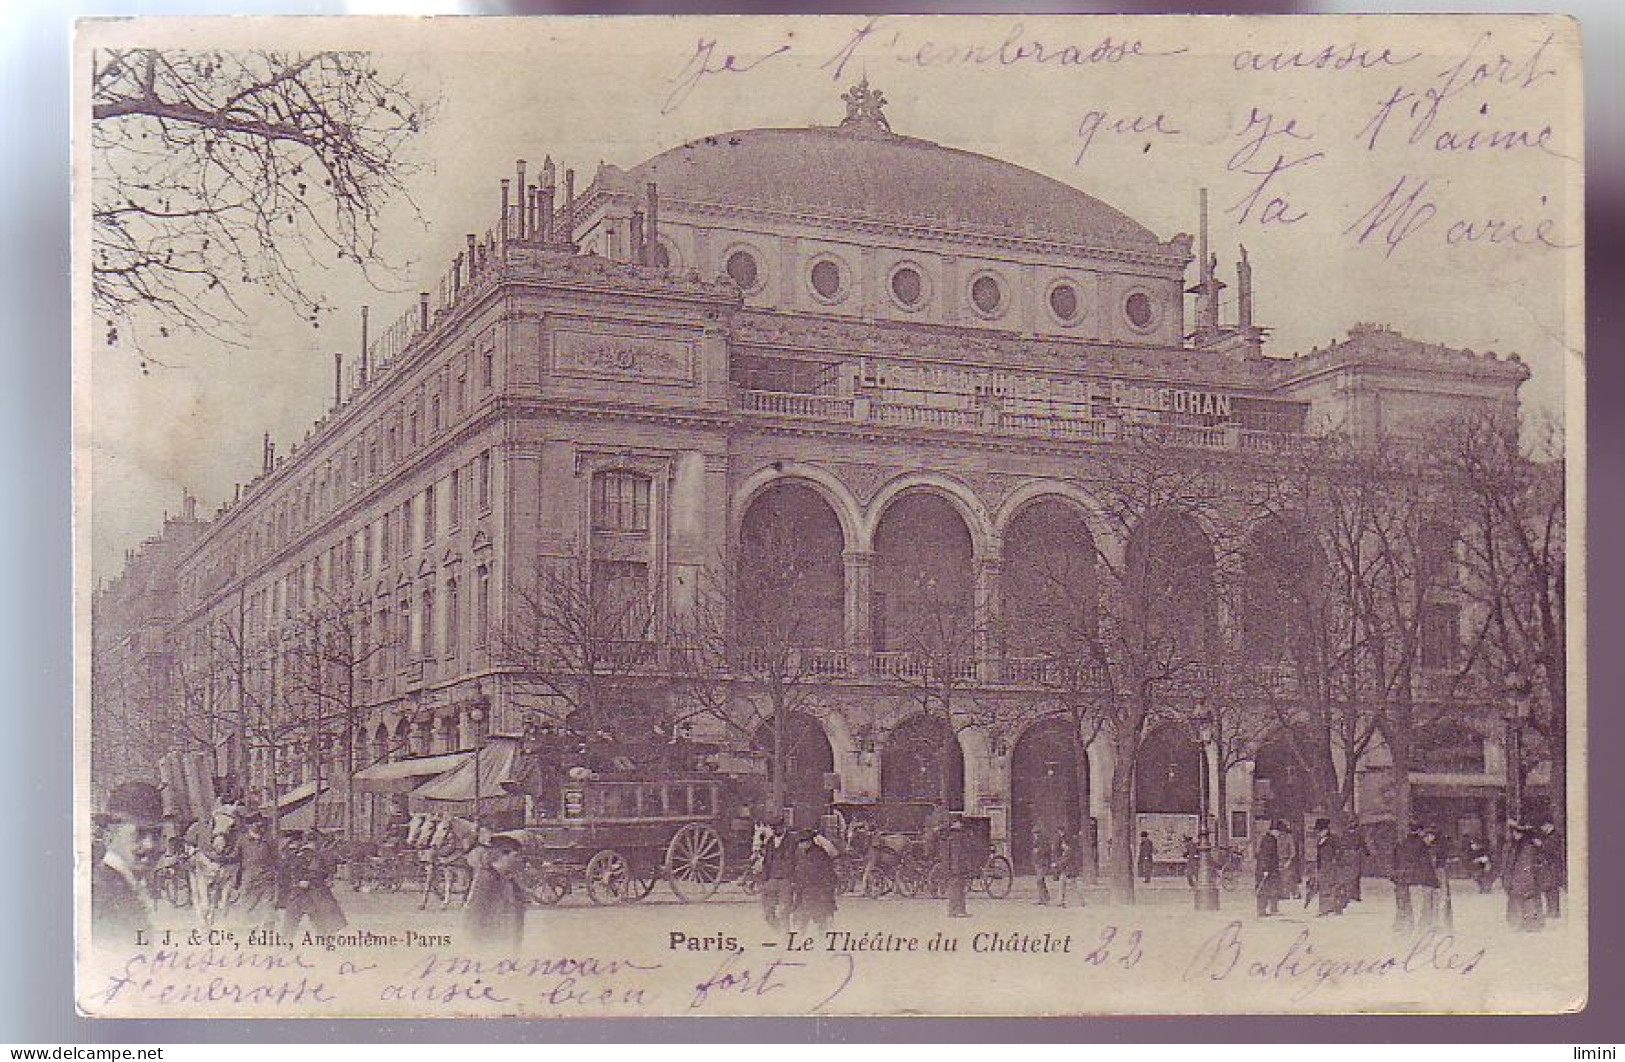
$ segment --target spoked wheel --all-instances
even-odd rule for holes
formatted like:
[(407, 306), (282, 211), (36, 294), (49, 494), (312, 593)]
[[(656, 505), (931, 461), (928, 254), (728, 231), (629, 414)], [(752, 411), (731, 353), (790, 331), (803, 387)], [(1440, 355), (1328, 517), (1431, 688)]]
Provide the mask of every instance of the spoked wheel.
[(674, 893), (680, 901), (687, 902), (707, 899), (717, 891), (723, 876), (725, 857), (722, 839), (713, 827), (699, 823), (690, 823), (683, 826), (673, 837), (666, 851), (665, 871)]
[(980, 890), (992, 898), (1001, 899), (1007, 897), (1012, 887), (1013, 872), (1009, 860), (1002, 856), (993, 856), (982, 869), (978, 877), (978, 883)]
[(912, 898), (921, 893), (926, 886), (924, 868), (916, 863), (904, 861), (895, 868), (894, 883), (897, 893), (906, 898)]
[(544, 906), (554, 906), (561, 902), (568, 894), (570, 890), (569, 880), (560, 875), (543, 871), (530, 874), (525, 877), (521, 886), (526, 896), (534, 903)]
[(590, 859), (585, 872), (586, 886), (589, 897), (595, 905), (605, 905), (627, 901), (629, 894), (634, 891), (632, 870), (629, 861), (616, 850), (604, 850), (597, 853)]

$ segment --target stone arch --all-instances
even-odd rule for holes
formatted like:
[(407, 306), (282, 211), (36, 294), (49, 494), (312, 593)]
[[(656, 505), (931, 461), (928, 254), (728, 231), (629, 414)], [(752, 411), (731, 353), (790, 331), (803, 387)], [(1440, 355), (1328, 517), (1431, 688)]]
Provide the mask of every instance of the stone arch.
[(1142, 611), (1148, 635), (1177, 650), (1185, 663), (1209, 661), (1220, 648), (1219, 603), (1216, 581), (1217, 559), (1211, 535), (1195, 515), (1179, 507), (1162, 507), (1147, 514), (1133, 530), (1125, 547), (1125, 566), (1132, 599)]
[(873, 551), (871, 598), (872, 643), (877, 651), (920, 653), (968, 658), (973, 652), (978, 591), (975, 531), (966, 521), (962, 507), (937, 490), (924, 489), (894, 494), (880, 512), (872, 533)]
[(1093, 798), (1093, 776), (1088, 747), (1078, 749), (1072, 739), (1072, 719), (1058, 712), (1036, 719), (1023, 728), (1012, 745), (1009, 761), (1010, 781), (1010, 824), (1011, 858), (1018, 872), (1025, 873), (1032, 869), (1035, 836), (1041, 835), (1052, 840), (1067, 831), (1085, 832), (1088, 802)]
[(844, 482), (828, 471), (816, 465), (792, 461), (779, 461), (759, 469), (744, 480), (733, 493), (733, 511), (736, 515), (734, 534), (737, 542), (738, 525), (758, 496), (779, 483), (790, 481), (802, 483), (822, 496), (840, 521), (846, 550), (867, 548), (868, 538), (861, 514), (862, 508)]
[[(786, 715), (785, 741), (784, 803), (797, 827), (813, 826), (828, 809), (831, 794), (825, 783), (827, 775), (835, 770), (836, 760), (834, 745), (820, 719), (806, 712), (792, 711)], [(770, 779), (773, 768), (774, 720), (770, 716), (759, 725), (752, 737), (752, 746), (767, 759)]]
[[(762, 647), (773, 650), (789, 647), (837, 648), (844, 645), (846, 630), (846, 542), (839, 518), (825, 495), (806, 481), (792, 478), (772, 481), (756, 493), (740, 515), (734, 559), (737, 588), (735, 615), (746, 638), (758, 638)], [(794, 639), (794, 646), (786, 646), (785, 639)]]
[(1171, 724), (1155, 729), (1142, 740), (1136, 760), (1135, 808), (1138, 813), (1196, 815), (1200, 813), (1205, 770), (1206, 755), (1202, 745), (1183, 727)]
[(1278, 513), (1265, 517), (1250, 527), (1242, 548), (1240, 616), (1234, 617), (1241, 648), (1251, 662), (1266, 664), (1286, 663), (1302, 645), (1293, 644), (1310, 629), (1303, 612), (1311, 607), (1324, 575), (1325, 554), (1316, 540), (1309, 532), (1304, 521), (1293, 513)]
[(939, 804), (946, 798), (950, 810), (962, 810), (964, 805), (965, 760), (963, 747), (946, 722), (934, 716), (920, 713), (905, 718), (889, 731), (881, 751), (880, 786), (882, 800), (917, 801)]
[(1002, 551), (999, 572), (999, 614), (995, 617), (1001, 650), (1010, 658), (1044, 658), (1078, 662), (1099, 615), (1098, 539), (1090, 525), (1087, 510), (1074, 499), (1051, 491), (1029, 495), (1025, 502), (1004, 514), (1006, 521), (1000, 530)]
[(910, 494), (925, 493), (940, 496), (955, 508), (970, 534), (974, 558), (980, 559), (996, 555), (997, 538), (989, 512), (969, 486), (950, 476), (927, 472), (913, 472), (899, 476), (882, 485), (868, 504), (864, 522), (864, 541), (873, 549), (874, 538), (890, 508), (902, 498)]
[(1075, 484), (1053, 479), (1032, 479), (1024, 482), (1007, 496), (992, 517), (992, 525), (998, 540), (1002, 543), (1010, 525), (1025, 509), (1034, 504), (1050, 501), (1057, 501), (1075, 507), (1082, 516), (1092, 536), (1100, 543), (1109, 539), (1108, 523), (1096, 499)]

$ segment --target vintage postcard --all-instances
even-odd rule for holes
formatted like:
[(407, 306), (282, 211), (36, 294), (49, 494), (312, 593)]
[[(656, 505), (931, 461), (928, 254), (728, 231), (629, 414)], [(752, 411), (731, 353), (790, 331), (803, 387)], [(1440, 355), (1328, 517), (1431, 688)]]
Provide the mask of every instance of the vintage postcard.
[(75, 52), (78, 1007), (101, 1016), (1061, 1015), (1123, 1013), (1560, 1012), (1583, 1007), (1588, 989), (1584, 654), (1581, 27), (1565, 17), (842, 17), (134, 20), (82, 22)]

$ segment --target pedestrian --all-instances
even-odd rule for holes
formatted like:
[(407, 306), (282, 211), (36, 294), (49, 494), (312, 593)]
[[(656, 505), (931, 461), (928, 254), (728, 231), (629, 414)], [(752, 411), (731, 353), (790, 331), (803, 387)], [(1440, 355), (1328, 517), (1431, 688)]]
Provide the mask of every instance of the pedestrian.
[(1425, 856), (1425, 872), (1431, 881), (1431, 885), (1423, 885), (1420, 890), (1421, 906), (1419, 924), (1422, 929), (1448, 928), (1449, 913), (1441, 902), (1442, 887), (1446, 873), (1446, 854), (1436, 827), (1429, 825), (1422, 829), (1422, 839)]
[(1316, 820), (1316, 890), (1318, 894), (1318, 916), (1342, 916), (1346, 903), (1344, 893), (1341, 845), (1327, 818), (1321, 818)]
[(1197, 882), (1199, 854), (1198, 846), (1192, 837), (1187, 836), (1183, 838), (1182, 854), (1185, 868), (1185, 876), (1189, 887), (1194, 888)]
[(1539, 834), (1541, 858), (1537, 867), (1540, 888), (1544, 901), (1544, 917), (1555, 919), (1561, 915), (1561, 894), (1565, 868), (1565, 857), (1562, 843), (1556, 833), (1555, 823), (1547, 819), (1540, 825)]
[(826, 931), (836, 911), (837, 877), (833, 854), (834, 845), (815, 830), (810, 829), (800, 832), (792, 870), (791, 922), (796, 928), (804, 931), (810, 926), (820, 933)]
[(103, 813), (94, 819), (104, 852), (91, 870), (92, 924), (98, 944), (128, 947), (139, 943), (152, 932), (150, 879), (163, 848), (164, 829), (162, 799), (159, 789), (149, 782), (133, 781), (118, 784), (109, 793)]
[(1276, 820), (1275, 824), (1279, 853), (1279, 859), (1281, 871), (1281, 895), (1286, 898), (1296, 899), (1301, 897), (1301, 872), (1300, 847), (1294, 834), (1284, 820)]
[(267, 834), (268, 826), (264, 818), (256, 815), (244, 818), (243, 836), (238, 848), (241, 879), (236, 911), (244, 924), (252, 926), (264, 925), (273, 920), (277, 889), (277, 853)]
[(1476, 836), (1468, 840), (1466, 850), (1468, 869), (1477, 885), (1480, 894), (1486, 894), (1492, 890), (1494, 871), (1488, 846)]
[(1141, 831), (1139, 839), (1137, 858), (1139, 873), (1143, 882), (1149, 884), (1152, 878), (1154, 859), (1154, 847), (1147, 831)]
[(772, 929), (784, 929), (789, 909), (792, 874), (796, 854), (793, 843), (787, 835), (786, 824), (782, 818), (776, 818), (771, 825), (771, 832), (762, 845), (762, 906), (765, 919)]
[(1366, 856), (1371, 854), (1364, 837), (1358, 818), (1354, 818), (1345, 830), (1341, 850), (1345, 902), (1362, 902), (1361, 887)]
[(1060, 908), (1066, 908), (1075, 893), (1076, 906), (1086, 906), (1086, 902), (1079, 888), (1079, 880), (1083, 865), (1083, 850), (1079, 830), (1070, 827), (1062, 836), (1057, 849), (1056, 864), (1057, 875), (1060, 886)]
[(472, 943), (483, 948), (517, 954), (523, 938), (526, 904), (516, 879), (523, 865), (523, 846), (517, 838), (499, 833), (491, 838), (480, 873), (471, 888), (463, 917), (464, 932)]
[(972, 871), (971, 839), (964, 825), (962, 813), (957, 811), (952, 813), (946, 834), (943, 856), (947, 885), (949, 917), (969, 917), (966, 905), (969, 875)]
[(1431, 861), (1431, 855), (1423, 838), (1423, 830), (1417, 823), (1407, 825), (1406, 835), (1395, 848), (1392, 878), (1395, 890), (1395, 930), (1407, 933), (1416, 927), (1417, 902), (1422, 902), (1424, 928), (1429, 922), (1427, 898), (1414, 890), (1428, 890), (1425, 896), (1430, 896), (1437, 887), (1436, 872)]
[(1540, 889), (1540, 865), (1543, 858), (1543, 844), (1539, 834), (1521, 824), (1509, 823), (1509, 854), (1504, 858), (1503, 881), (1508, 893), (1507, 921), (1519, 932), (1537, 932), (1542, 928), (1544, 919), (1543, 900)]
[(314, 931), (323, 934), (335, 933), (347, 926), (347, 920), (331, 888), (338, 861), (325, 842), (318, 843), (318, 839), (306, 837), (298, 842), (287, 870), (287, 887), (283, 923), (283, 933), (292, 938), (307, 917)]
[(1051, 865), (1054, 859), (1054, 844), (1048, 831), (1041, 826), (1035, 825), (1032, 832), (1031, 855), (1037, 890), (1037, 905), (1048, 905), (1051, 899), (1047, 880), (1051, 872)]
[(1279, 915), (1280, 881), (1280, 832), (1277, 824), (1272, 822), (1260, 840), (1255, 857), (1255, 883), (1257, 916), (1263, 918)]

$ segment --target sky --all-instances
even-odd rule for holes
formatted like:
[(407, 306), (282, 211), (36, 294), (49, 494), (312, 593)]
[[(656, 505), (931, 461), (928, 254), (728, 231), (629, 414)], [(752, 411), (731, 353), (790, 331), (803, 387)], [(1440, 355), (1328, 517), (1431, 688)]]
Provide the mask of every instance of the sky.
[(334, 351), (352, 362), (359, 345), (359, 306), (370, 304), (375, 331), (409, 309), (446, 272), (468, 233), (493, 224), (500, 180), (524, 157), (534, 170), (548, 153), (585, 187), (600, 160), (625, 167), (696, 137), (741, 128), (835, 124), (845, 113), (839, 95), (862, 75), (885, 94), (894, 131), (1008, 160), (1071, 184), (1129, 214), (1164, 238), (1196, 231), (1198, 188), (1210, 188), (1211, 232), (1222, 279), (1231, 280), (1238, 244), (1245, 244), (1254, 270), (1257, 322), (1272, 328), (1265, 352), (1282, 356), (1341, 338), (1355, 322), (1383, 322), (1421, 340), (1521, 356), (1533, 372), (1522, 396), (1527, 409), (1561, 417), (1581, 366), (1581, 150), (1578, 53), (1572, 24), (1557, 18), (1278, 20), (994, 17), (983, 19), (837, 16), (817, 19), (453, 20), (124, 23), (99, 27), (87, 42), (169, 47), (365, 48), (439, 102), (437, 118), (409, 149), (421, 170), (409, 184), (416, 211), (399, 202), (386, 213), (383, 252), (402, 267), (385, 278), (389, 291), (334, 265), (312, 279), (342, 310), (316, 330), (278, 303), (251, 303), (241, 348), (183, 336), (146, 367), (130, 348), (102, 346), (81, 326), (76, 421), (81, 497), (89, 502), (89, 560), (97, 581), (116, 574), (125, 551), (155, 533), (187, 489), (211, 512), (259, 470), (261, 435), (268, 430), (284, 453), (330, 405)]

